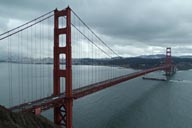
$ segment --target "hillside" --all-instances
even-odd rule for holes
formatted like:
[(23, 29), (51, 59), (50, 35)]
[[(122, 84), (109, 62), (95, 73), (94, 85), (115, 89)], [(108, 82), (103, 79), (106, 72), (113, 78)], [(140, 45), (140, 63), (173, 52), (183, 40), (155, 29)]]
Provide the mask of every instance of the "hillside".
[[(152, 57), (145, 56), (147, 57), (137, 57), (123, 58), (105, 59), (91, 59), (87, 58), (79, 60), (73, 61), (73, 64), (78, 65), (106, 65), (119, 66), (128, 68), (139, 69), (147, 69), (153, 67), (159, 66), (165, 63), (165, 57)], [(178, 70), (185, 70), (192, 69), (192, 58), (174, 57), (172, 57), (172, 63), (176, 65)]]
[(9, 111), (9, 110), (2, 106), (0, 106), (0, 128), (61, 128), (55, 125), (47, 119), (39, 115), (40, 116), (35, 116), (34, 114), (30, 113), (14, 113)]
[[(95, 59), (87, 58), (79, 58), (81, 59), (73, 58), (72, 62), (73, 64), (74, 65), (100, 65), (115, 66), (119, 66), (128, 68), (139, 69), (145, 69), (158, 66), (164, 64), (165, 62), (165, 55), (161, 55), (161, 54), (159, 55), (150, 55), (146, 56), (130, 57), (116, 57), (109, 59), (111, 58), (93, 58)], [(192, 57), (190, 56), (182, 56), (180, 57), (172, 57), (172, 63), (176, 65), (178, 70), (185, 70), (192, 69)], [(44, 58), (40, 59), (28, 58), (23, 58), (21, 62), (15, 58), (8, 62), (10, 62), (14, 63), (37, 64), (53, 64), (53, 58)], [(0, 62), (7, 62), (9, 61), (5, 59), (1, 59)], [(60, 60), (61, 62), (61, 64), (65, 64), (65, 60)]]

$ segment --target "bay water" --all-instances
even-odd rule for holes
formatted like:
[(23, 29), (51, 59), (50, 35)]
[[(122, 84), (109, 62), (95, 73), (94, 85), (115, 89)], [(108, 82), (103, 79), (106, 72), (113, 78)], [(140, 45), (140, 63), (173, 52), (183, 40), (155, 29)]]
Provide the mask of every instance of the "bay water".
[[(191, 128), (192, 126), (192, 74), (192, 70), (188, 70), (184, 71), (179, 71), (167, 81), (158, 81), (144, 80), (140, 77), (128, 81), (87, 96), (74, 101), (73, 106), (73, 127), (76, 128)], [(39, 97), (47, 96), (52, 94), (52, 87), (53, 83), (52, 74), (52, 65), (23, 64), (21, 68), (18, 64), (0, 63), (0, 104), (9, 107), (16, 104), (33, 100)], [(73, 66), (73, 88), (81, 87), (93, 82), (101, 81), (113, 77), (134, 72), (137, 70), (115, 67), (99, 66), (95, 66), (95, 68), (91, 68), (90, 66), (77, 66)], [(49, 110), (41, 114), (53, 121), (53, 115), (52, 110)], [(164, 77), (162, 72), (157, 72), (146, 75), (148, 77)], [(37, 80), (41, 80), (41, 83)]]

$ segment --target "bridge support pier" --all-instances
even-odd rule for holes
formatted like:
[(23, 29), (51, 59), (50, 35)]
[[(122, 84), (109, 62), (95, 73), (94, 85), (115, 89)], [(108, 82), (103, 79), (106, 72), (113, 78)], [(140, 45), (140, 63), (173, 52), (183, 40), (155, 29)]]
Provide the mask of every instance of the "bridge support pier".
[[(171, 48), (169, 47), (167, 48), (166, 49), (166, 60), (165, 64), (167, 65), (171, 65)], [(165, 70), (165, 75), (167, 76), (171, 76), (172, 72), (171, 70), (171, 66)]]
[[(57, 8), (54, 12), (54, 88), (53, 86), (54, 90), (53, 95), (55, 96), (59, 96), (64, 90), (60, 90), (60, 78), (65, 78), (65, 98), (62, 103), (55, 105), (54, 110), (54, 122), (59, 125), (62, 126), (66, 126), (66, 128), (72, 128), (72, 107), (73, 103), (72, 88), (72, 68), (71, 41), (71, 10), (69, 7), (64, 10), (58, 11)], [(65, 69), (60, 69), (60, 54), (65, 54), (66, 58), (65, 57), (66, 61)], [(59, 28), (59, 17), (66, 17), (66, 27), (64, 28)], [(59, 38), (60, 35), (66, 35), (66, 46), (62, 47), (59, 44), (60, 41)]]
[(165, 74), (167, 77), (168, 79), (168, 77), (173, 75), (176, 71), (176, 69), (175, 65), (172, 64), (171, 52), (171, 48), (170, 47), (166, 49), (166, 57), (165, 64), (168, 65), (169, 65), (169, 67), (165, 69)]

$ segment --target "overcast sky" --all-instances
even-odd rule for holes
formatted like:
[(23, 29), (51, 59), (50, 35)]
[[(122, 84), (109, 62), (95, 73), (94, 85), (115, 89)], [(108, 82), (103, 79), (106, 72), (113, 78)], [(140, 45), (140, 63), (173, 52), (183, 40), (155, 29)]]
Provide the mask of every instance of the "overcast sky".
[(172, 47), (172, 54), (177, 55), (192, 55), (192, 0), (0, 0), (0, 33), (4, 32), (11, 28), (15, 27), (38, 16), (56, 8), (61, 9), (65, 8), (69, 5), (95, 32), (97, 32), (106, 43), (119, 54), (123, 56), (135, 56), (147, 54), (153, 54), (164, 53), (166, 47)]

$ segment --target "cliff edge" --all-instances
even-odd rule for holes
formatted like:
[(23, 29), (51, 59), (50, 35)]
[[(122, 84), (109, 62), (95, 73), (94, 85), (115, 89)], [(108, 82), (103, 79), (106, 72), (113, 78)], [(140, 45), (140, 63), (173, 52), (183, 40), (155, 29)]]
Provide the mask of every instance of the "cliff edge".
[(53, 123), (44, 117), (40, 115), (37, 116), (32, 113), (21, 113), (23, 112), (16, 113), (12, 112), (4, 107), (2, 106), (0, 106), (0, 128), (59, 128), (61, 127), (57, 126)]

